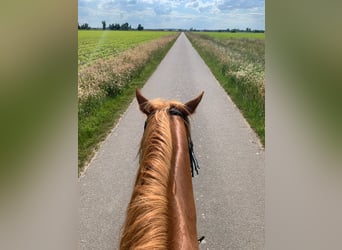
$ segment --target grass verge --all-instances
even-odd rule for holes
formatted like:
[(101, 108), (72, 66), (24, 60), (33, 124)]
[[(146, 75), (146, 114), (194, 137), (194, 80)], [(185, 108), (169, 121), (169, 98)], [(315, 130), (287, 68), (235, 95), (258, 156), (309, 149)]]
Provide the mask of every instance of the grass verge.
[(99, 99), (91, 98), (87, 100), (87, 103), (79, 103), (78, 122), (78, 171), (79, 175), (83, 170), (85, 165), (90, 161), (98, 147), (100, 142), (104, 140), (117, 121), (133, 100), (136, 88), (141, 88), (152, 74), (166, 54), (175, 42), (175, 39), (166, 46), (154, 52), (149, 59), (148, 63), (141, 69), (135, 75), (130, 81), (128, 85), (127, 83), (117, 94), (110, 96), (106, 96)]
[(196, 41), (197, 38), (192, 35), (187, 34), (187, 36), (190, 40), (192, 44), (211, 70), (216, 78), (220, 83), (230, 97), (240, 110), (245, 118), (256, 133), (260, 139), (261, 143), (265, 146), (265, 101), (264, 96), (259, 94), (258, 86), (251, 84), (246, 84), (246, 82), (231, 74), (229, 74), (227, 68), (230, 66), (225, 62), (223, 62), (211, 51), (199, 45)]

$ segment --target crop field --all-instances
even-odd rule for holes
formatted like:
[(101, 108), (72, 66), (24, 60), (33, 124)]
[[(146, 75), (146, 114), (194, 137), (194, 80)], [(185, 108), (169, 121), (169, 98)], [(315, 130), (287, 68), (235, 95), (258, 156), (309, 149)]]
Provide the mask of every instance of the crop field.
[[(208, 65), (215, 76), (235, 103), (239, 108), (251, 126), (258, 135), (263, 145), (265, 140), (265, 43), (264, 34), (256, 33), (230, 33), (208, 32), (192, 32), (186, 34), (193, 45)], [(251, 39), (251, 35), (256, 37)]]
[(79, 175), (86, 163), (90, 160), (100, 141), (104, 139), (117, 120), (131, 102), (134, 96), (135, 88), (141, 88), (168, 51), (178, 36), (178, 32), (122, 31), (96, 31), (79, 31), (79, 46), (78, 51), (79, 55), (78, 80), (78, 155)]
[[(94, 45), (97, 50), (103, 52), (95, 54), (95, 52), (90, 53), (93, 55), (92, 59), (87, 58), (83, 60), (88, 62), (87, 64), (79, 65), (78, 76), (78, 93), (79, 101), (83, 102), (85, 99), (92, 98), (98, 99), (109, 95), (114, 96), (136, 76), (149, 60), (154, 52), (164, 47), (176, 38), (179, 33), (161, 32), (149, 32), (127, 31), (118, 32), (116, 31), (88, 31), (84, 35), (86, 34), (90, 37), (97, 37), (99, 45)], [(79, 54), (86, 55), (84, 47), (79, 47)], [(105, 38), (100, 38), (101, 34), (109, 33)], [(84, 38), (85, 42), (90, 39)], [(103, 56), (101, 53), (107, 53)], [(93, 43), (97, 40), (94, 38)], [(117, 37), (112, 39), (109, 37)]]
[(174, 32), (140, 31), (106, 31), (96, 30), (98, 31), (90, 30), (79, 30), (78, 33), (78, 66), (86, 65), (95, 60), (100, 58), (105, 59), (118, 54), (123, 51), (136, 46), (142, 43), (150, 41), (167, 35), (174, 34)]

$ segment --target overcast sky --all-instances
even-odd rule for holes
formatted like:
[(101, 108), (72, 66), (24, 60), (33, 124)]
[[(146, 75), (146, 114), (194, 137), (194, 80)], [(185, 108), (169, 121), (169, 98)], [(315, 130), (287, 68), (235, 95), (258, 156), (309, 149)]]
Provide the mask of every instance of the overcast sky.
[(80, 24), (87, 23), (92, 27), (102, 27), (101, 21), (105, 20), (107, 24), (117, 23), (121, 24), (127, 22), (135, 29), (140, 23), (144, 28), (177, 28), (188, 29), (192, 28), (201, 29), (221, 29), (234, 28), (245, 29), (248, 27), (252, 29), (265, 29), (265, 4), (264, 0), (157, 0), (78, 0), (78, 20)]

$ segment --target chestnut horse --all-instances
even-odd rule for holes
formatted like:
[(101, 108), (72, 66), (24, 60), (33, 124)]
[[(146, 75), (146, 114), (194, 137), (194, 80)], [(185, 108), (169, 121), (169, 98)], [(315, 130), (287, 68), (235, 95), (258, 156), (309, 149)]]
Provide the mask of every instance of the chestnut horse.
[(194, 156), (190, 134), (190, 127), (188, 116), (192, 114), (201, 100), (204, 91), (196, 98), (184, 104), (176, 101), (167, 101), (159, 99), (149, 100), (142, 96), (140, 91), (136, 89), (136, 96), (140, 109), (147, 117), (139, 151), (140, 155), (139, 167), (131, 200), (128, 206), (126, 218), (121, 236), (120, 249), (193, 249), (198, 249), (196, 221), (196, 211), (191, 177), (198, 168), (197, 162)]

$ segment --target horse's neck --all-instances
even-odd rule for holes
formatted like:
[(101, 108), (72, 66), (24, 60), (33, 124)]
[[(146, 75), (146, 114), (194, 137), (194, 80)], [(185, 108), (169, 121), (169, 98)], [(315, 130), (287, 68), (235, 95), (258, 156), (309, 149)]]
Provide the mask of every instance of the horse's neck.
[(196, 223), (196, 214), (190, 167), (190, 161), (187, 134), (183, 119), (178, 116), (171, 116), (172, 135), (173, 155), (172, 160), (173, 172), (172, 170), (170, 181), (169, 198), (170, 220), (170, 249), (198, 249)]

